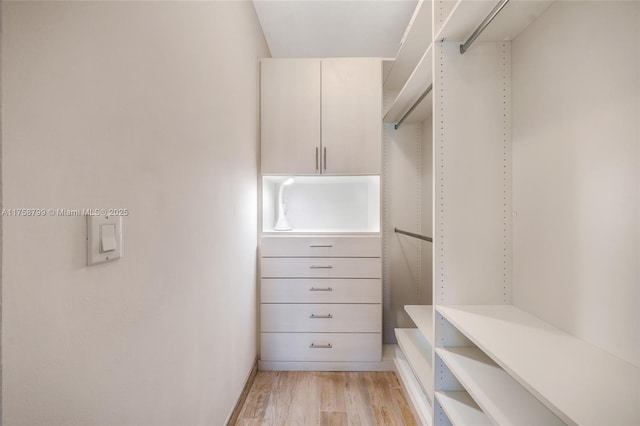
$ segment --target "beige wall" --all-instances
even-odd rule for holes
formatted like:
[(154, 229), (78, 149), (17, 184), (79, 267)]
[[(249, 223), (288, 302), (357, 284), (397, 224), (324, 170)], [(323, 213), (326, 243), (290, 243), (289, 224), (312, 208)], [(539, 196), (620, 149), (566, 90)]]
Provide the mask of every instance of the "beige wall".
[[(395, 233), (394, 228), (415, 232), (428, 236), (432, 235), (432, 149), (431, 116), (421, 123), (406, 122), (396, 131), (392, 125), (384, 125), (384, 209), (384, 278), (385, 293), (384, 304), (384, 343), (396, 343), (394, 328), (415, 327), (404, 308), (405, 305), (430, 304), (432, 299), (432, 268), (431, 243)], [(431, 101), (428, 97), (424, 102)]]
[(123, 221), (124, 256), (120, 260), (97, 266), (85, 267), (86, 226), (84, 217), (3, 217), (3, 424), (144, 424), (221, 425), (229, 415), (256, 357), (256, 207), (258, 144), (258, 58), (269, 55), (251, 2), (2, 2), (3, 172), (4, 208), (128, 208), (130, 213)]
[(514, 268), (514, 304), (632, 363), (640, 363), (640, 146), (638, 122), (640, 114), (640, 24), (640, 2), (565, 2), (554, 4), (513, 42), (513, 207), (517, 214), (513, 220)]

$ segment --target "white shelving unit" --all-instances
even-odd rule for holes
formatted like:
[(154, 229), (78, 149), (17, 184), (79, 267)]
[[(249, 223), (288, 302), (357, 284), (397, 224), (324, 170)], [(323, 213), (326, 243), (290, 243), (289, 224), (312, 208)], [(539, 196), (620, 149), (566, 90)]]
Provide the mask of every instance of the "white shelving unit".
[(429, 398), (429, 402), (432, 403), (434, 395), (432, 356), (433, 348), (426, 340), (418, 329), (399, 329), (395, 329), (395, 334), (399, 345), (421, 386), (423, 390)]
[(393, 358), (394, 363), (397, 374), (413, 409), (414, 414), (419, 422), (424, 425), (433, 425), (432, 419), (433, 413), (432, 405), (422, 387), (415, 375), (409, 362), (400, 348), (396, 347), (396, 352)]
[(422, 334), (432, 347), (434, 342), (433, 333), (433, 305), (405, 305), (405, 310)]
[[(482, 21), (492, 10), (499, 1), (473, 0), (459, 0), (455, 1), (447, 0), (435, 1), (436, 16), (447, 16), (441, 26), (436, 25), (437, 32), (433, 40), (457, 41), (461, 42), (465, 41)], [(478, 42), (487, 41), (500, 41), (511, 40), (539, 16), (554, 2), (547, 0), (532, 1), (528, 0), (511, 0), (477, 39)]]
[[(524, 404), (538, 403), (537, 398), (567, 424), (636, 424), (640, 421), (638, 403), (640, 392), (640, 369), (545, 322), (511, 305), (479, 306), (438, 306), (436, 311), (473, 342), (478, 348), (439, 348), (435, 351), (451, 369), (460, 381), (468, 382), (468, 390), (480, 402), (485, 400), (481, 394), (487, 393), (489, 401), (510, 401), (496, 408), (515, 409), (512, 414), (499, 412), (494, 419), (500, 424), (513, 423), (513, 416), (519, 418), (537, 407), (524, 408)], [(559, 424), (550, 417), (543, 418), (531, 417), (530, 424)], [(525, 396), (524, 387), (531, 393)], [(519, 389), (516, 379), (523, 388)]]
[(463, 391), (440, 391), (435, 394), (437, 401), (443, 409), (452, 425), (457, 426), (469, 425), (482, 426), (489, 426), (494, 424), (483, 412), (467, 392)]
[(420, 0), (417, 5), (403, 38), (399, 51), (384, 80), (384, 86), (386, 90), (398, 92), (405, 84), (409, 77), (424, 54), (428, 46), (432, 36), (431, 32), (432, 18), (432, 3), (429, 1)]
[[(566, 2), (510, 0), (463, 55), (459, 48), (498, 4), (498, 0), (434, 0), (430, 27), (434, 35), (424, 40), (425, 51), (401, 84), (386, 91), (395, 95), (382, 121), (397, 124), (431, 83), (434, 89), (404, 122), (432, 121), (433, 141), (433, 306), (406, 305), (405, 310), (418, 329), (396, 332), (407, 363), (423, 385), (433, 379), (433, 423), (438, 424), (640, 424), (640, 377), (637, 314), (639, 310), (637, 276), (637, 243), (625, 238), (637, 228), (639, 219), (617, 220), (636, 208), (625, 201), (638, 193), (637, 180), (618, 181), (611, 165), (637, 154), (637, 124), (622, 112), (613, 119), (600, 110), (600, 104), (637, 115), (637, 54), (640, 37), (637, 18), (640, 6), (627, 2)], [(415, 350), (418, 336), (433, 344), (432, 363), (427, 366), (425, 348)], [(611, 65), (627, 71), (619, 84), (608, 76)], [(601, 81), (594, 93), (581, 91), (584, 81)], [(598, 205), (584, 200), (600, 200), (604, 191), (596, 188), (616, 188)], [(599, 143), (610, 136), (616, 140), (614, 151)], [(588, 29), (597, 26), (605, 31), (591, 40)], [(629, 176), (638, 174), (637, 162), (625, 169)], [(587, 238), (596, 223), (604, 229), (592, 238)], [(585, 162), (573, 164), (575, 157), (585, 154)], [(598, 167), (597, 177), (590, 172), (592, 164)], [(541, 166), (551, 171), (540, 177)], [(416, 19), (409, 32), (416, 31)]]
[[(384, 116), (383, 123), (397, 123), (412, 107), (417, 102), (419, 98), (432, 83), (432, 74), (433, 62), (432, 45), (429, 45), (426, 51)], [(432, 112), (432, 99), (430, 93), (420, 101), (420, 105), (409, 114), (408, 122), (424, 121)]]
[(477, 347), (452, 347), (448, 348), (437, 348), (436, 353), (439, 357), (491, 420), (495, 424), (525, 424), (548, 425), (560, 425), (565, 424), (507, 373)]

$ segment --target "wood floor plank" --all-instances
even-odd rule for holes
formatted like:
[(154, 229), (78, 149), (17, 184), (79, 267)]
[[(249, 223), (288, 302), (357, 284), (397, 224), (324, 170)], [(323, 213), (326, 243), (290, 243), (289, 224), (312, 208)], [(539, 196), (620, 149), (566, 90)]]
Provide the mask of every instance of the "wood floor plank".
[(402, 418), (404, 426), (413, 426), (417, 424), (413, 415), (413, 412), (406, 399), (402, 386), (396, 373), (390, 371), (388, 372), (384, 372), (383, 374), (390, 388), (391, 398), (392, 402), (397, 406)]
[(248, 418), (239, 418), (237, 422), (236, 421), (236, 425), (241, 426), (266, 426), (266, 425), (263, 420), (264, 419)]
[(264, 421), (266, 425), (280, 426), (287, 425), (288, 420), (289, 410), (292, 404), (295, 387), (295, 381), (290, 372), (280, 372), (276, 372), (276, 382), (273, 388), (273, 394), (270, 400), (271, 402), (265, 413)]
[(346, 377), (344, 372), (321, 372), (317, 373), (317, 378), (320, 388), (320, 411), (333, 412), (346, 412), (345, 392), (346, 384)]
[(367, 382), (365, 376), (366, 373), (346, 372), (346, 389), (345, 391), (348, 421), (350, 425), (358, 425), (367, 426), (376, 424), (375, 417), (369, 393), (367, 387)]
[(413, 415), (413, 412), (406, 399), (402, 388), (398, 387), (391, 387), (391, 394), (400, 411), (403, 423), (406, 426), (417, 426), (417, 423)]
[(265, 416), (265, 413), (269, 405), (274, 386), (276, 382), (276, 372), (259, 372), (256, 376), (240, 413), (239, 418), (246, 419), (258, 419), (263, 420)]
[(387, 379), (383, 373), (373, 372), (365, 375), (367, 382), (374, 413), (376, 420), (376, 424), (389, 425), (403, 425), (402, 413), (397, 405), (393, 400), (391, 394), (391, 388)]
[(324, 411), (320, 413), (320, 426), (349, 426), (348, 417), (346, 411), (334, 412), (330, 412)]
[(401, 388), (402, 386), (395, 372), (391, 371), (386, 371), (388, 372), (382, 372), (388, 383), (391, 388)]
[(416, 423), (398, 380), (394, 372), (271, 372), (259, 371), (239, 415), (236, 425), (249, 426), (312, 426), (325, 425), (374, 426), (378, 425), (389, 426), (398, 425), (414, 426)]
[(294, 394), (291, 402), (291, 406), (287, 417), (288, 425), (296, 425), (315, 426), (320, 424), (320, 390), (317, 381), (317, 377), (315, 372), (295, 372), (295, 385)]

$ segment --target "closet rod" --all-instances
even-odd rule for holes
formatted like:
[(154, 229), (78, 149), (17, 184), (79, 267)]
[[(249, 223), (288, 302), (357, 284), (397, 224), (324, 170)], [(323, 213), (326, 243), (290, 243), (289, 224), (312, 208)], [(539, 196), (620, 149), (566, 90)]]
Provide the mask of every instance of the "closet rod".
[(460, 53), (464, 54), (476, 39), (492, 21), (500, 12), (509, 1), (510, 0), (500, 0), (485, 19), (482, 22), (471, 35), (464, 44), (460, 44)]
[(393, 127), (397, 130), (403, 122), (413, 111), (420, 103), (432, 90), (432, 84), (429, 85), (429, 86), (417, 100), (413, 105), (402, 117)]
[(402, 230), (398, 229), (399, 228), (394, 228), (394, 232), (402, 234), (430, 242), (433, 242), (432, 238), (422, 235)]

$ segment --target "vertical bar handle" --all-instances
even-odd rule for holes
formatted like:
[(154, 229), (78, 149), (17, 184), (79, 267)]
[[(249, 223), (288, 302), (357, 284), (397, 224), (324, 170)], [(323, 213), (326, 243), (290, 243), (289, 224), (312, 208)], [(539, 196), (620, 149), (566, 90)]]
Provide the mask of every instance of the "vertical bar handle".
[(315, 149), (315, 169), (318, 170), (319, 168), (319, 149), (317, 146)]
[(325, 146), (323, 149), (323, 168), (326, 172), (327, 166), (327, 149)]

